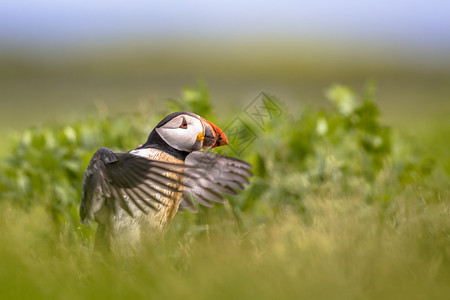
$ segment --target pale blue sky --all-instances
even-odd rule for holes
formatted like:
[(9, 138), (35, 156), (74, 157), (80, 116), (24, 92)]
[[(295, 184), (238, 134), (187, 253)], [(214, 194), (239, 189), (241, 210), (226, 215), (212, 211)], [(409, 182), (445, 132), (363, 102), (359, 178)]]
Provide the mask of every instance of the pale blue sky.
[(364, 39), (387, 43), (394, 41), (401, 44), (410, 45), (426, 44), (441, 48), (450, 49), (450, 1), (437, 0), (419, 1), (385, 0), (371, 1), (355, 0), (267, 1), (184, 1), (86, 1), (80, 0), (56, 1), (42, 0), (20, 1), (2, 0), (0, 4), (0, 44), (4, 46), (23, 45), (61, 45), (82, 42), (86, 43), (107, 41), (125, 38), (175, 37), (179, 36), (212, 37), (280, 36), (295, 39), (307, 38), (328, 39)]

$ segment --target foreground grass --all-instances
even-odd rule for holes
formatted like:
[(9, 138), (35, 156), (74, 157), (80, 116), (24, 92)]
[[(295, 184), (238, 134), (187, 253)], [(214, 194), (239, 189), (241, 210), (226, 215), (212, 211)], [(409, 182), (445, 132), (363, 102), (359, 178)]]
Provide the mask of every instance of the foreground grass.
[(40, 208), (27, 213), (2, 206), (0, 248), (1, 261), (0, 276), (0, 294), (3, 299), (39, 299), (62, 298), (66, 299), (177, 298), (193, 299), (230, 298), (255, 298), (272, 299), (276, 298), (385, 299), (445, 299), (449, 296), (450, 264), (449, 258), (450, 208), (447, 202), (425, 205), (410, 191), (395, 199), (395, 204), (388, 208), (377, 204), (369, 205), (361, 201), (362, 193), (345, 194), (330, 183), (324, 186), (315, 197), (303, 200), (308, 213), (299, 215), (286, 207), (277, 217), (266, 219), (263, 223), (250, 218), (245, 226), (239, 225), (233, 217), (208, 218), (206, 228), (185, 228), (182, 218), (176, 220), (164, 243), (156, 248), (149, 247), (132, 260), (119, 261), (93, 253), (91, 249), (73, 241), (63, 232), (51, 231), (51, 217)]

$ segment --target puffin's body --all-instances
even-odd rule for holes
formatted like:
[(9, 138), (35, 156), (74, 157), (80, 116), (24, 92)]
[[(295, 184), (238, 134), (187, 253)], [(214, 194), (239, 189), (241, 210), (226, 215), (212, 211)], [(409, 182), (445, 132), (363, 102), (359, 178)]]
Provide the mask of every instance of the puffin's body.
[(219, 193), (236, 194), (234, 188), (243, 189), (243, 184), (248, 183), (246, 176), (251, 176), (250, 165), (239, 160), (206, 152), (193, 152), (201, 149), (205, 150), (227, 144), (227, 138), (217, 126), (190, 112), (176, 112), (163, 119), (150, 134), (146, 143), (127, 153), (116, 153), (106, 148), (100, 148), (93, 156), (85, 173), (80, 208), (80, 219), (83, 224), (89, 224), (92, 219), (98, 223), (95, 246), (98, 250), (111, 251), (116, 254), (129, 255), (139, 244), (142, 239), (156, 241), (162, 237), (176, 214), (180, 205), (191, 211), (196, 211), (192, 199), (203, 205), (211, 206), (211, 202), (222, 202), (223, 198)]
[[(171, 222), (178, 210), (181, 200), (182, 193), (166, 190), (167, 197), (160, 197), (161, 203), (154, 203), (155, 209), (150, 209), (144, 212), (135, 206), (129, 206), (132, 211), (132, 216), (124, 210), (120, 210), (118, 214), (105, 206), (97, 214), (95, 219), (98, 223), (96, 238), (96, 248), (105, 251), (111, 251), (115, 253), (121, 253), (125, 255), (130, 252), (130, 248), (134, 250), (139, 243), (142, 237), (146, 237), (151, 241), (157, 241), (164, 235)], [(168, 154), (161, 150), (153, 148), (148, 148), (144, 150), (134, 150), (129, 152), (153, 160), (179, 164), (184, 164), (184, 161), (176, 158)], [(181, 175), (169, 173), (163, 174), (177, 181), (182, 181)], [(173, 187), (182, 190), (184, 186), (172, 184)]]

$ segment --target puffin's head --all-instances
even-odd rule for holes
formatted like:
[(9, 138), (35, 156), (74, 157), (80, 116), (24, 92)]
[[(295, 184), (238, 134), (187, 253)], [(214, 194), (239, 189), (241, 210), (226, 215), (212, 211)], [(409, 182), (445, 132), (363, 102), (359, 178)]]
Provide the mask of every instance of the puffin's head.
[(222, 130), (212, 123), (193, 113), (189, 112), (175, 112), (165, 117), (155, 128), (156, 132), (162, 140), (177, 151), (190, 152), (196, 151), (201, 149), (206, 150), (219, 146), (225, 145), (229, 144), (226, 137)]

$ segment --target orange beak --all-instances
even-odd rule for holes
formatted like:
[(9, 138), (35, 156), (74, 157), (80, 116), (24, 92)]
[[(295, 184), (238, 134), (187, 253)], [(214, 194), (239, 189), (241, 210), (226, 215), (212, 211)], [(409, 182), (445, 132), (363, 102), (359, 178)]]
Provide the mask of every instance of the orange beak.
[(204, 132), (205, 130), (202, 149), (207, 150), (216, 147), (226, 145), (228, 145), (228, 141), (227, 138), (221, 129), (214, 124), (202, 118), (201, 120), (204, 126)]

